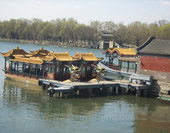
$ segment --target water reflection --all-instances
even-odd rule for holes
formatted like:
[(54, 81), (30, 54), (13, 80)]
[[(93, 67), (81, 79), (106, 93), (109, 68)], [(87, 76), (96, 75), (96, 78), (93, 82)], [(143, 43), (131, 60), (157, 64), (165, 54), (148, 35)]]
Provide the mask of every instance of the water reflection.
[[(135, 110), (134, 111), (134, 123), (133, 127), (135, 128), (134, 132), (147, 133), (145, 132), (152, 133), (158, 133), (162, 132), (169, 133), (170, 131), (170, 116), (169, 114), (170, 110), (170, 106), (167, 104), (165, 104), (161, 103), (154, 98), (151, 98), (139, 97), (137, 98), (128, 98), (124, 99), (127, 103), (131, 104)], [(130, 95), (129, 97), (131, 97)]]
[[(91, 113), (101, 109), (104, 105), (104, 101), (99, 100), (98, 102), (94, 101), (92, 100), (94, 99), (67, 99), (51, 98), (48, 96), (47, 95), (45, 91), (43, 90), (38, 86), (33, 85), (29, 84), (21, 83), (8, 79), (5, 79), (4, 81), (4, 85), (3, 98), (7, 100), (10, 104), (10, 102), (15, 102), (26, 103), (32, 105), (38, 109), (39, 111), (47, 114), (50, 115), (57, 117), (61, 114), (74, 115), (87, 115), (91, 114)], [(62, 117), (66, 117), (66, 115), (62, 115), (64, 116)]]
[(170, 131), (170, 117), (169, 113), (170, 111), (170, 107), (167, 105), (163, 105), (159, 103), (156, 106), (152, 105), (150, 105), (151, 107), (144, 109), (137, 108), (135, 111), (135, 125), (134, 125), (136, 128), (135, 132), (140, 132), (144, 133), (148, 132), (155, 133), (155, 132), (160, 133), (160, 132), (169, 133)]
[[(19, 133), (23, 132), (22, 128), (17, 126), (19, 124), (26, 127), (25, 128), (25, 132), (30, 132), (34, 131), (41, 132), (72, 132), (82, 132), (86, 133), (87, 131), (94, 132), (135, 132), (145, 133), (148, 132), (170, 132), (170, 116), (169, 114), (170, 110), (170, 106), (159, 102), (155, 99), (151, 98), (138, 97), (132, 96), (114, 96), (110, 97), (90, 98), (70, 98), (63, 99), (55, 98), (51, 98), (47, 96), (46, 92), (37, 86), (18, 82), (7, 79), (5, 79), (4, 82), (2, 97), (2, 106), (0, 102), (1, 109), (0, 116), (1, 116), (0, 123), (0, 129), (7, 133), (11, 131), (15, 127), (14, 133)], [(7, 125), (4, 123), (8, 123)], [(24, 126), (27, 125), (28, 127)]]

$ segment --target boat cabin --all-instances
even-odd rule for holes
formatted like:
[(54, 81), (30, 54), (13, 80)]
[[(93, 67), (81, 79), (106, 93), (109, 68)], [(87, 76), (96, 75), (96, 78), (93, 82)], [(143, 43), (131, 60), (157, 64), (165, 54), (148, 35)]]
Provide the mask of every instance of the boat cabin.
[(87, 81), (91, 79), (96, 77), (96, 74), (95, 69), (93, 65), (96, 65), (99, 61), (103, 60), (101, 58), (97, 58), (93, 53), (76, 53), (73, 57), (68, 54), (70, 53), (66, 52), (61, 53), (51, 52), (47, 51), (42, 48), (38, 50), (34, 51), (32, 51), (29, 53), (25, 52), (23, 49), (19, 49), (19, 47), (15, 48), (17, 49), (13, 49), (6, 53), (0, 53), (4, 56), (5, 60), (5, 65), (4, 70), (7, 77), (8, 74), (8, 77), (12, 75), (16, 78), (16, 76), (19, 77), (30, 79), (34, 79), (36, 80), (41, 78), (46, 79), (50, 79), (54, 80), (63, 81), (67, 79), (70, 79), (71, 74), (68, 66), (72, 66), (72, 65), (76, 66), (80, 68), (80, 81)]
[(97, 58), (92, 52), (88, 53), (80, 53), (78, 52), (72, 57), (78, 61), (74, 62), (74, 65), (79, 67), (81, 71), (80, 74), (80, 80), (83, 81), (89, 81), (91, 79), (96, 78), (96, 73), (95, 69), (93, 65), (97, 65), (100, 60), (101, 62), (102, 58)]
[(137, 57), (136, 59), (137, 55), (136, 52), (131, 48), (127, 49), (123, 48), (108, 48), (105, 52), (104, 50), (105, 57), (106, 55), (106, 60), (107, 60), (109, 61), (105, 62), (105, 65), (115, 70), (121, 71), (132, 72), (136, 73), (137, 65)]
[(44, 61), (42, 60), (38, 57), (34, 57), (30, 54), (26, 52), (22, 49), (19, 49), (19, 47), (15, 48), (17, 49), (13, 49), (6, 53), (0, 53), (4, 56), (5, 60), (5, 64), (4, 68), (5, 74), (9, 74), (9, 75), (25, 77), (34, 78), (41, 78), (43, 77), (43, 73), (42, 75)]
[(73, 59), (69, 54), (68, 52), (63, 53), (59, 53), (49, 52), (46, 50), (42, 49), (34, 51), (32, 51), (29, 53), (25, 52), (23, 49), (19, 49), (19, 47), (15, 48), (17, 49), (13, 49), (6, 53), (0, 53), (4, 56), (5, 60), (5, 65), (4, 69), (6, 76), (7, 74), (10, 75), (17, 76), (34, 79), (44, 78), (46, 79), (50, 79), (62, 81), (70, 78), (70, 73), (67, 67), (65, 67), (66, 63), (68, 65), (72, 64)]
[(74, 60), (73, 59), (69, 54), (68, 52), (60, 53), (51, 52), (49, 53), (48, 54), (45, 58), (42, 59), (45, 61), (45, 71), (46, 77), (44, 78), (52, 79), (56, 80), (63, 81), (70, 78), (70, 73), (69, 68), (64, 65), (68, 65), (70, 66)]

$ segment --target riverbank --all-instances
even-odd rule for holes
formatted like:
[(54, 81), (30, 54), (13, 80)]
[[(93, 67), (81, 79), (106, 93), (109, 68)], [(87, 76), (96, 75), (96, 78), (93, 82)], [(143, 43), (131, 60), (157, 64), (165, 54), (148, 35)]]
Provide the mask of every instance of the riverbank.
[(85, 48), (98, 49), (98, 45), (100, 44), (97, 43), (85, 41), (80, 41), (80, 40), (72, 42), (72, 41), (67, 42), (63, 42), (50, 40), (24, 40), (10, 39), (6, 39), (0, 38), (0, 41), (10, 42), (21, 43), (29, 43), (33, 44), (48, 45), (53, 45), (61, 47), (72, 47)]

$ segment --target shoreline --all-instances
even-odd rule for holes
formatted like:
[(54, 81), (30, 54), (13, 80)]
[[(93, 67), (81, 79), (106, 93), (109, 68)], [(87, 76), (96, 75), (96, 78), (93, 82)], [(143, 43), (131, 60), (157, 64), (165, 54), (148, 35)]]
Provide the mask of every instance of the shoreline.
[(23, 43), (29, 43), (39, 45), (47, 45), (45, 46), (50, 45), (55, 45), (61, 47), (72, 47), (83, 48), (98, 49), (98, 45), (96, 42), (96, 44), (92, 42), (83, 41), (67, 42), (54, 41), (50, 40), (51, 41), (47, 40), (41, 40), (43, 41), (35, 40), (25, 40), (9, 39), (4, 39), (0, 38), (0, 41), (8, 42)]

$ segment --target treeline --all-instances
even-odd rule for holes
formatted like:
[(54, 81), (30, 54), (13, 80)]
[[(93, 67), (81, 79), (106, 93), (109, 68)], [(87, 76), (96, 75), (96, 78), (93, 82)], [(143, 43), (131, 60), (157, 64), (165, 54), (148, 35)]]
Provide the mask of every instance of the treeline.
[(113, 32), (113, 39), (118, 43), (121, 45), (123, 44), (127, 44), (139, 46), (141, 44), (150, 36), (155, 36), (156, 38), (163, 39), (170, 39), (170, 22), (165, 20), (161, 20), (157, 22), (150, 24), (139, 22), (138, 21), (130, 24), (129, 25), (125, 25), (121, 23), (119, 24), (115, 24), (114, 22), (110, 21), (105, 22), (93, 21), (88, 25), (78, 23), (75, 19), (71, 18), (69, 19), (58, 19), (50, 21), (43, 21), (39, 19), (34, 19), (30, 20), (24, 19), (12, 19), (8, 21), (0, 21), (0, 38), (3, 39), (29, 40), (46, 41), (72, 42), (78, 41), (82, 41), (93, 42), (95, 45), (100, 39), (101, 31), (106, 30)]

